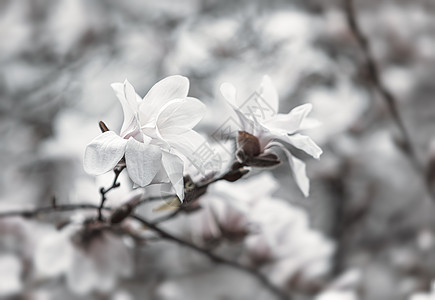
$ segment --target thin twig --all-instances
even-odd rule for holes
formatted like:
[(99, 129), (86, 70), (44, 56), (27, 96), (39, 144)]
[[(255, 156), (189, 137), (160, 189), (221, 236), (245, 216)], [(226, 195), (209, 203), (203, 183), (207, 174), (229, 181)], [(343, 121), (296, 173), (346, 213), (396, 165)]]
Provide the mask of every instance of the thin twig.
[(121, 172), (125, 169), (125, 166), (120, 166), (122, 167), (116, 168), (114, 170), (115, 176), (112, 184), (109, 188), (105, 189), (106, 188), (102, 187), (100, 189), (101, 200), (100, 205), (98, 208), (98, 219), (99, 221), (103, 221), (102, 211), (103, 209), (104, 204), (107, 198), (106, 199), (106, 194), (113, 189), (117, 188), (121, 185), (117, 181)]
[(383, 83), (375, 60), (370, 48), (370, 44), (368, 39), (361, 29), (357, 19), (353, 0), (343, 0), (344, 8), (348, 24), (365, 58), (365, 66), (374, 89), (382, 96), (391, 114), (393, 120), (401, 133), (401, 147), (415, 169), (422, 174), (423, 168), (418, 158), (410, 136), (407, 130), (398, 108), (397, 101), (394, 95)]
[(212, 253), (208, 250), (197, 246), (181, 239), (180, 239), (166, 231), (155, 225), (154, 222), (148, 221), (142, 217), (133, 214), (130, 217), (138, 221), (144, 225), (149, 229), (159, 234), (163, 238), (167, 240), (171, 241), (188, 248), (209, 258), (213, 262), (228, 266), (248, 274), (256, 278), (260, 282), (271, 292), (279, 299), (286, 300), (291, 300), (291, 297), (271, 283), (267, 277), (253, 269), (242, 265), (236, 262), (225, 259)]

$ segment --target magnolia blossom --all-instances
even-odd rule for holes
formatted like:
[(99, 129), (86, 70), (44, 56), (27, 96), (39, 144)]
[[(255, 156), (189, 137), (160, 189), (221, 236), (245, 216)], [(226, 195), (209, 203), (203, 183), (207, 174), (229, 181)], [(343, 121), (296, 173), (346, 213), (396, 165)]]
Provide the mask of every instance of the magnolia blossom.
[[(221, 93), (234, 110), (240, 122), (240, 130), (244, 135), (253, 136), (258, 140), (259, 148), (255, 155), (261, 154), (268, 161), (270, 161), (270, 149), (276, 145), (284, 151), (291, 166), (296, 181), (299, 187), (306, 197), (309, 193), (309, 180), (307, 177), (305, 163), (291, 154), (288, 149), (288, 145), (295, 147), (318, 159), (323, 152), (310, 137), (301, 134), (300, 131), (312, 126), (313, 122), (309, 122), (306, 118), (312, 108), (312, 104), (306, 104), (296, 107), (287, 114), (279, 114), (278, 111), (279, 102), (278, 95), (268, 76), (264, 76), (261, 86), (257, 90), (250, 98), (246, 99), (237, 98), (236, 88), (228, 83), (221, 84)], [(240, 145), (240, 134), (239, 136), (239, 147)]]
[(106, 230), (95, 228), (85, 227), (80, 224), (71, 224), (60, 230), (48, 235), (40, 241), (36, 248), (34, 261), (37, 272), (41, 275), (47, 277), (52, 277), (64, 274), (69, 288), (74, 292), (78, 294), (86, 294), (94, 290), (103, 292), (107, 292), (113, 289), (118, 278), (130, 276), (132, 272), (132, 263), (129, 251), (120, 236), (114, 234)]
[(119, 135), (112, 131), (105, 132), (98, 136), (87, 146), (84, 159), (84, 168), (89, 174), (98, 175), (110, 171), (124, 158), (129, 176), (137, 186), (145, 186), (156, 183), (171, 183), (181, 201), (184, 197), (183, 184), (183, 170), (184, 164), (182, 158), (188, 157), (206, 141), (192, 129), (201, 119), (205, 112), (205, 105), (195, 98), (187, 97), (189, 86), (189, 82), (187, 78), (180, 76), (170, 76), (160, 81), (153, 86), (143, 99), (136, 93), (133, 87), (127, 80), (123, 83), (114, 83), (112, 86), (122, 106), (124, 114), (124, 121)]

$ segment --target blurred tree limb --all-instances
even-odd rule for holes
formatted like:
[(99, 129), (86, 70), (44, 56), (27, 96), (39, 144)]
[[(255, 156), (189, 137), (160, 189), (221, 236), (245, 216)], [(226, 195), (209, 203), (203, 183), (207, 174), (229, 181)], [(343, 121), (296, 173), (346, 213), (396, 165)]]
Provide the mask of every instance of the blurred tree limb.
[(374, 90), (379, 93), (388, 108), (393, 121), (400, 132), (401, 136), (399, 140), (395, 140), (396, 144), (403, 152), (423, 181), (429, 195), (435, 202), (435, 189), (431, 188), (431, 182), (428, 178), (428, 174), (431, 173), (420, 160), (415, 149), (413, 142), (398, 108), (398, 101), (392, 92), (382, 82), (379, 70), (373, 54), (370, 48), (370, 44), (369, 40), (362, 30), (358, 21), (356, 13), (354, 0), (343, 0), (343, 6), (349, 28), (354, 36), (359, 47), (364, 57), (364, 65), (368, 73), (370, 82)]

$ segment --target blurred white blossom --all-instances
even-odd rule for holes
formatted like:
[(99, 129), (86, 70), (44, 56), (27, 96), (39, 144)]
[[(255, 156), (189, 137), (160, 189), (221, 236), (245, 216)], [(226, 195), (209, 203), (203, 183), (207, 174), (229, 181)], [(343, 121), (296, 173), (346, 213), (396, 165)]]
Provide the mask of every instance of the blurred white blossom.
[(212, 186), (207, 194), (200, 198), (199, 204), (204, 208), (192, 218), (192, 227), (193, 233), (205, 240), (234, 239), (244, 239), (245, 254), (252, 264), (265, 268), (276, 283), (284, 284), (297, 274), (307, 280), (315, 278), (326, 273), (329, 268), (329, 260), (334, 251), (334, 245), (320, 233), (310, 228), (307, 215), (302, 209), (298, 208), (272, 196), (273, 192), (278, 188), (278, 182), (268, 173), (263, 173), (256, 176), (233, 183), (225, 182), (219, 182)]
[(11, 296), (19, 292), (22, 288), (21, 273), (22, 267), (20, 259), (16, 255), (10, 254), (0, 255), (0, 297), (6, 297)]
[(93, 228), (88, 225), (71, 224), (58, 231), (53, 232), (45, 236), (36, 247), (34, 259), (35, 266), (37, 271), (41, 276), (50, 277), (65, 275), (68, 286), (72, 291), (78, 294), (86, 294), (94, 290), (102, 292), (107, 292), (111, 290), (115, 287), (118, 278), (130, 276), (132, 273), (133, 267), (129, 251), (121, 237), (101, 228)]

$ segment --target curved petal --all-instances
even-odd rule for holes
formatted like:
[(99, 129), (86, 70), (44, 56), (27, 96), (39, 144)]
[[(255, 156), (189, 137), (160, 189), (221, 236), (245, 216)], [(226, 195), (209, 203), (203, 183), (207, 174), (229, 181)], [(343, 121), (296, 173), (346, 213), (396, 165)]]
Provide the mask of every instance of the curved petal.
[(159, 147), (155, 145), (141, 143), (137, 141), (132, 138), (130, 138), (127, 143), (125, 151), (125, 155), (127, 171), (132, 181), (140, 186), (145, 186), (151, 183), (151, 182), (156, 175), (159, 170), (161, 165), (160, 161), (162, 156), (161, 151)]
[(107, 172), (113, 169), (124, 156), (127, 140), (122, 138), (112, 131), (108, 131), (101, 134), (94, 139), (91, 143), (87, 145), (85, 152), (84, 159), (84, 168), (87, 173), (94, 175), (99, 175)]
[(309, 188), (310, 186), (309, 179), (306, 174), (306, 166), (304, 162), (297, 158), (292, 155), (285, 147), (285, 146), (280, 143), (276, 142), (273, 142), (269, 143), (268, 148), (275, 146), (276, 146), (283, 150), (288, 160), (292, 170), (293, 176), (300, 190), (301, 190), (305, 197), (308, 197), (309, 193)]
[(236, 95), (236, 89), (233, 84), (228, 83), (224, 83), (220, 86), (220, 90), (227, 103), (228, 103), (231, 108), (235, 113), (240, 122), (241, 127), (240, 130), (248, 132), (253, 134), (257, 124), (246, 116), (239, 108), (236, 102), (237, 102)]
[(166, 171), (163, 165), (162, 161), (161, 160), (159, 170), (156, 174), (151, 183), (152, 184), (161, 184), (166, 183), (164, 184), (170, 183), (170, 181)]
[(136, 116), (141, 99), (136, 93), (133, 86), (126, 80), (122, 83), (116, 83), (110, 84), (120, 102), (123, 110), (124, 118), (123, 123), (121, 129), (121, 136), (124, 137), (129, 134), (138, 129)]
[(299, 134), (295, 134), (290, 136), (286, 136), (286, 138), (281, 140), (286, 141), (297, 148), (304, 151), (305, 152), (315, 158), (318, 159), (323, 152), (321, 148), (309, 137), (304, 135)]
[(183, 128), (171, 128), (165, 130), (159, 131), (162, 137), (169, 145), (189, 159), (193, 159), (194, 155), (199, 153), (203, 147), (208, 145), (205, 139), (198, 133), (192, 130), (187, 130)]
[(174, 187), (175, 191), (181, 202), (183, 201), (184, 197), (184, 187), (183, 174), (184, 164), (182, 160), (178, 156), (162, 150), (162, 162), (164, 167), (173, 187)]
[(161, 130), (167, 128), (175, 127), (179, 127), (188, 129), (192, 129), (203, 117), (205, 113), (206, 109), (205, 105), (199, 100), (194, 98), (189, 97), (181, 100), (175, 100), (171, 101), (164, 106), (160, 111), (157, 117), (157, 127)]
[(290, 134), (294, 133), (300, 129), (303, 121), (312, 109), (312, 104), (305, 104), (296, 107), (287, 114), (279, 114), (272, 118), (264, 122), (264, 124), (269, 130), (273, 131), (275, 130), (284, 131)]
[(140, 115), (140, 122), (141, 126), (145, 125), (152, 120), (155, 119), (160, 109), (167, 103), (172, 100), (177, 99), (182, 99), (186, 98), (188, 93), (189, 87), (189, 80), (185, 77), (177, 75), (167, 77), (156, 83), (150, 90), (144, 98), (143, 101), (139, 107)]
[(272, 109), (273, 113), (272, 115), (276, 115), (278, 113), (279, 105), (279, 100), (277, 92), (275, 88), (272, 83), (271, 79), (268, 75), (264, 75), (266, 76), (263, 76), (262, 82), (260, 86), (257, 90), (257, 92), (262, 99), (265, 100)]

